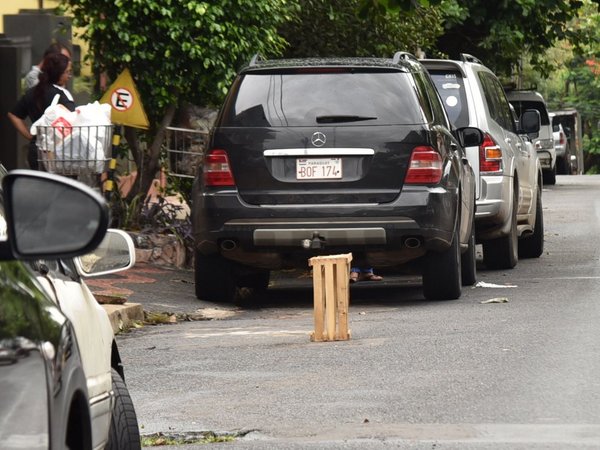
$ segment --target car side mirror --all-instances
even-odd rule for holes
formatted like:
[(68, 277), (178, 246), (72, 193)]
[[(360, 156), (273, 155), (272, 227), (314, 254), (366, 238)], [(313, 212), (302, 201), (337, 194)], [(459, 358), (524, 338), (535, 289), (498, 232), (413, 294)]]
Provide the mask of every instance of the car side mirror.
[(527, 134), (530, 138), (534, 138), (538, 137), (538, 133), (541, 126), (541, 122), (540, 113), (536, 110), (530, 109), (532, 110), (526, 110), (521, 116), (519, 120), (520, 129), (519, 130), (520, 133)]
[(475, 127), (464, 127), (456, 130), (456, 136), (460, 143), (462, 147), (467, 147), (478, 146), (482, 144), (484, 140), (484, 136), (483, 132), (479, 129)]
[(75, 264), (80, 274), (85, 277), (91, 277), (109, 274), (127, 270), (135, 264), (135, 247), (132, 238), (125, 231), (114, 229), (109, 229), (103, 240), (97, 248), (91, 252), (75, 259)]
[(71, 179), (40, 171), (24, 170), (13, 170), (2, 178), (7, 241), (0, 243), (0, 259), (21, 259), (25, 260), (69, 258), (81, 255), (91, 251), (101, 242), (106, 232), (109, 219), (108, 206), (100, 194), (84, 184)]

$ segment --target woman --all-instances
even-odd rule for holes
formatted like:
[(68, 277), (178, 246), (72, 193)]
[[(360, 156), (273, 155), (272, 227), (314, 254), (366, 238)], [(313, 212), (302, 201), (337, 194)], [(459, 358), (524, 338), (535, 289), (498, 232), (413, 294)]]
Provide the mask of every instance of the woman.
[(71, 111), (75, 111), (75, 105), (72, 95), (65, 87), (71, 75), (71, 60), (66, 56), (60, 53), (47, 55), (42, 64), (42, 71), (39, 77), (39, 83), (27, 91), (8, 114), (9, 119), (20, 134), (30, 141), (28, 155), (28, 162), (31, 169), (38, 169), (38, 159), (35, 138), (30, 132), (25, 121), (27, 116), (33, 124), (41, 117), (46, 109), (52, 102), (55, 96), (59, 95), (58, 102)]

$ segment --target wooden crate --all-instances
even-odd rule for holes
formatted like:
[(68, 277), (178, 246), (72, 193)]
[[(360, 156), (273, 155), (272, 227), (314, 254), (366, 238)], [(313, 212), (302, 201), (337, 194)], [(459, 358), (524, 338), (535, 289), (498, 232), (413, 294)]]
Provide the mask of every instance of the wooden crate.
[(315, 329), (311, 336), (311, 341), (337, 341), (350, 339), (350, 332), (348, 328), (349, 288), (349, 281), (350, 263), (352, 259), (352, 254), (331, 255), (314, 257), (309, 259), (309, 266), (313, 267), (314, 312)]

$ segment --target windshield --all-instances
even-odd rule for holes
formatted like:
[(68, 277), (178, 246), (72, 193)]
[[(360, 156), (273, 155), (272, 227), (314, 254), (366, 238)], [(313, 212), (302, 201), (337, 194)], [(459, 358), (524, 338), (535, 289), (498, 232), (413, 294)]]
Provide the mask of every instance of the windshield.
[(409, 74), (393, 71), (369, 72), (340, 72), (339, 69), (332, 73), (314, 72), (247, 74), (238, 82), (237, 86), (225, 109), (222, 126), (243, 127), (312, 126), (324, 124), (363, 126), (425, 123), (417, 106), (418, 100)]

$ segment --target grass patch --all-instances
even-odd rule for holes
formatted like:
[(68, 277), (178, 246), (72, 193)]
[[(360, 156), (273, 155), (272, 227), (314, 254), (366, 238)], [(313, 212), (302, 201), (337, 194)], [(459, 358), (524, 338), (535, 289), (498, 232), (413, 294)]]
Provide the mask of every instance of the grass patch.
[(168, 434), (162, 433), (158, 433), (142, 436), (141, 441), (142, 447), (151, 447), (172, 445), (204, 444), (232, 442), (236, 439), (236, 435), (232, 434), (218, 434), (208, 431), (206, 432), (170, 433)]

